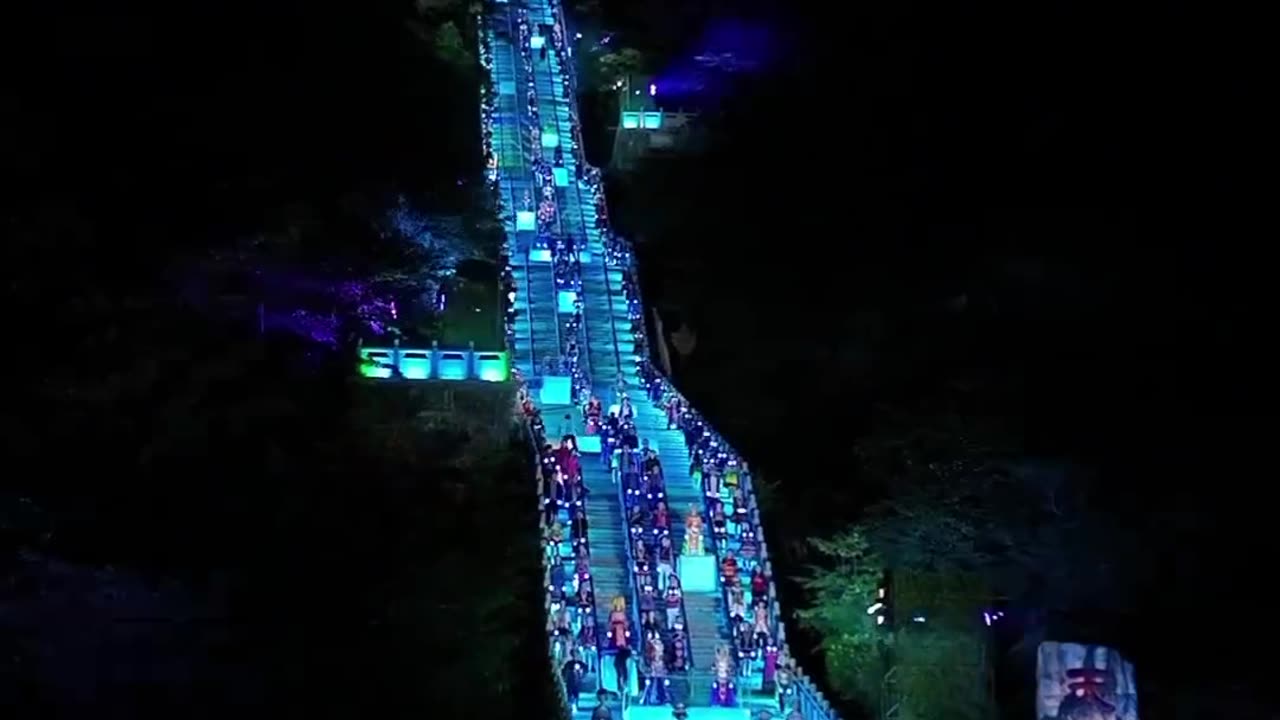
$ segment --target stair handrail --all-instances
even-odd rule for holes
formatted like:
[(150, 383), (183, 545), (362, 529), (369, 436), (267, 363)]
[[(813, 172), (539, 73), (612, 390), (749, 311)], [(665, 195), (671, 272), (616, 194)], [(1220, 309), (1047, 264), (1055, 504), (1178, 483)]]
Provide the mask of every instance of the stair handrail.
[[(631, 596), (630, 605), (631, 611), (632, 635), (629, 643), (635, 658), (635, 652), (638, 648), (638, 641), (641, 630), (639, 611), (638, 594), (635, 577), (635, 559), (631, 548), (633, 539), (630, 532), (630, 520), (624, 490), (626, 484), (625, 477), (621, 472), (621, 465), (619, 465), (619, 479), (616, 485), (616, 492), (618, 496), (622, 518), (622, 525), (624, 540), (624, 555), (627, 565), (625, 574)], [(618, 461), (620, 464), (624, 454), (620, 452)]]
[[(724, 614), (729, 618), (731, 611), (730, 601), (731, 595), (730, 590), (726, 583), (720, 582), (720, 598), (723, 602)], [(712, 498), (703, 493), (703, 509), (706, 524), (711, 527), (713, 502), (720, 498)], [(727, 542), (723, 553), (718, 543), (713, 543), (717, 569), (721, 567), (724, 560), (724, 553), (730, 550)], [(731, 635), (728, 645), (740, 656), (740, 648), (736, 638)], [(752, 596), (752, 605), (744, 608), (744, 614), (753, 612), (754, 603), (758, 599)], [(739, 473), (739, 484), (748, 481), (744, 473)], [(757, 560), (762, 567), (764, 562), (763, 552)], [(775, 603), (770, 602), (769, 607), (770, 614), (774, 612)], [(769, 598), (770, 600), (775, 594), (770, 587)], [(775, 640), (777, 636), (776, 627), (772, 631)], [(771, 626), (775, 625), (771, 619)], [(750, 517), (746, 521), (750, 523)]]
[[(579, 293), (575, 302), (575, 313), (580, 319), (578, 325), (580, 356), (583, 365), (583, 369), (589, 394), (591, 390), (592, 366), (590, 356), (590, 340), (586, 325), (585, 304)], [(573, 261), (579, 278), (579, 286), (582, 287), (582, 272), (579, 260), (575, 257)], [(575, 396), (576, 401), (582, 399)]]
[[(626, 575), (631, 597), (630, 601), (631, 609), (629, 620), (632, 624), (632, 637), (629, 644), (638, 674), (641, 670), (644, 649), (638, 646), (641, 636), (641, 626), (639, 614), (638, 590), (635, 577), (635, 560), (632, 550), (632, 538), (630, 532), (630, 523), (624, 491), (625, 483), (620, 476), (617, 486), (624, 538), (624, 556), (627, 564)], [(601, 252), (600, 262), (603, 271), (608, 309), (606, 317), (611, 335), (617, 371), (621, 372), (623, 368), (621, 361), (617, 328), (614, 320), (613, 295), (609, 279), (608, 252)], [(582, 203), (581, 185), (579, 179), (574, 177), (574, 188), (579, 200), (579, 212), (583, 227), (583, 240), (586, 245), (591, 229), (587, 225)], [(574, 156), (575, 161), (585, 170), (590, 167), (586, 162), (584, 147), (571, 145), (570, 151)], [(561, 72), (569, 72), (571, 88), (576, 87), (571, 68), (568, 64), (561, 62)], [(560, 14), (562, 31), (566, 28), (558, 2), (549, 4)], [(583, 348), (589, 348), (589, 338), (587, 338)], [(579, 257), (573, 258), (581, 269)], [(692, 664), (691, 645), (689, 649), (689, 659)], [(581, 327), (585, 331), (585, 316)], [(572, 144), (572, 127), (569, 140)], [(617, 462), (621, 462), (621, 454)], [(682, 598), (682, 613), (684, 612)]]
[[(608, 243), (601, 242), (603, 251), (599, 260), (603, 272), (608, 308), (607, 317), (612, 338), (617, 372), (622, 373), (624, 368), (621, 359), (620, 343), (614, 313), (614, 295), (609, 274), (610, 269), (609, 260), (610, 254)], [(682, 585), (680, 613), (685, 625), (686, 663), (685, 678), (691, 681), (696, 669), (692, 629), (690, 623)], [(588, 227), (583, 209), (581, 182), (575, 177), (574, 185), (578, 200), (584, 235), (588, 235), (594, 228)], [(570, 91), (576, 99), (576, 74), (573, 70), (572, 63), (561, 58), (560, 63), (570, 82)], [(585, 157), (585, 145), (579, 145), (571, 148), (576, 160), (583, 169), (585, 175), (587, 170), (593, 169)], [(550, 4), (555, 8), (565, 42), (568, 47), (568, 31), (561, 4), (550, 0)], [(629, 532), (628, 534), (627, 551), (628, 563), (634, 568)], [(624, 265), (620, 270), (626, 271), (626, 266), (632, 264), (633, 257), (629, 252), (626, 257), (621, 259)], [(684, 548), (673, 548), (676, 561), (681, 554)], [(631, 320), (630, 304), (628, 300), (627, 317)], [(622, 511), (626, 511), (625, 498), (622, 498)], [(637, 283), (634, 273), (631, 273), (633, 286)], [(600, 234), (606, 236), (609, 231), (607, 226)], [(629, 528), (629, 519), (624, 516), (624, 523)], [(638, 599), (633, 597), (633, 601), (637, 606), (638, 615)], [(665, 597), (661, 598), (665, 608)], [(705, 521), (703, 527), (710, 527)], [(643, 302), (638, 303), (643, 309)], [(572, 142), (572, 131), (569, 138)], [(706, 518), (705, 509), (702, 515)], [(595, 197), (590, 200), (595, 203)], [(639, 319), (643, 322), (643, 316)]]
[(608, 319), (613, 345), (617, 373), (623, 373), (623, 366), (621, 359), (620, 346), (614, 314), (614, 296), (609, 278), (608, 249), (606, 245), (602, 243), (604, 250), (601, 254), (600, 262), (604, 273), (604, 283), (608, 305)]
[[(695, 661), (695, 654), (693, 650), (694, 646), (692, 641), (693, 635), (686, 604), (686, 596), (684, 590), (683, 580), (681, 580), (680, 614), (684, 624), (685, 630), (686, 668), (684, 672), (685, 677), (689, 679), (697, 668)], [(681, 554), (678, 550), (674, 557), (677, 562), (676, 569), (678, 569), (678, 560)]]
[[(679, 674), (686, 677), (695, 668), (691, 629), (685, 600), (686, 596), (684, 590), (683, 580), (681, 580), (680, 610), (680, 617), (684, 624), (685, 630), (686, 662), (686, 669)], [(672, 545), (673, 551), (672, 555), (673, 565), (672, 574), (679, 576), (677, 572), (679, 559), (683, 553), (681, 547), (676, 545), (673, 538)], [(658, 533), (655, 527), (655, 536), (659, 547), (663, 536)], [(669, 513), (670, 509), (669, 497), (664, 494), (663, 500), (667, 502)], [(665, 590), (661, 600), (665, 610)], [(666, 537), (674, 537), (668, 528)], [(665, 473), (662, 484), (665, 488)], [(656, 554), (655, 561), (660, 561)], [(666, 669), (671, 672), (670, 668)]]
[[(546, 486), (553, 481), (544, 475), (542, 448), (546, 443), (545, 435), (540, 436), (533, 424), (532, 418), (526, 416), (522, 424), (532, 449), (532, 459), (535, 465), (536, 488), (538, 500), (537, 506), (544, 581), (546, 588), (544, 599), (544, 610), (551, 626), (556, 620), (550, 580), (551, 560), (548, 548), (550, 530), (557, 520), (548, 523), (548, 516), (544, 504), (550, 495)], [(597, 628), (596, 665), (593, 669), (598, 681), (601, 676), (600, 647), (597, 588), (594, 569), (591, 564), (592, 552), (588, 541), (587, 546), (587, 571), (592, 584), (592, 601), (590, 608), (593, 624)], [(559, 659), (555, 657), (553, 647), (549, 644), (548, 653), (553, 671), (564, 696), (564, 706), (571, 708), (560, 672)], [(587, 508), (588, 496), (584, 493), (579, 497), (585, 514)], [(528, 388), (522, 381), (518, 381), (521, 392), (528, 393)], [(565, 609), (574, 600), (566, 596), (563, 601)], [(576, 637), (569, 647), (576, 646)], [(574, 560), (576, 566), (576, 550)], [(572, 532), (570, 524), (570, 538)]]
[[(500, 93), (491, 85), (487, 90), (482, 87), (481, 110), (482, 139), (487, 132), (490, 138), (494, 137), (496, 124), (499, 146), (503, 146), (507, 137), (507, 129), (503, 123), (496, 123), (492, 120), (498, 111)], [(495, 71), (496, 56), (494, 52), (495, 39), (492, 28), (482, 21), (481, 13), (477, 13), (476, 25), (482, 63), (492, 76)], [(487, 178), (490, 189), (496, 197), (494, 212), (505, 222), (506, 217), (502, 189), (502, 166), (497, 162), (501, 155), (490, 140), (488, 151), (494, 155), (495, 165), (492, 178)], [(526, 300), (526, 313), (529, 323), (528, 353), (531, 369), (535, 369), (532, 330), (533, 325), (531, 307)], [(511, 251), (519, 252), (518, 246), (513, 235), (508, 241), (507, 265), (510, 270)], [(526, 286), (525, 298), (531, 297), (528, 273), (528, 258), (526, 252), (524, 260)], [(508, 302), (500, 284), (500, 306)], [(504, 340), (509, 336), (504, 321)], [(508, 317), (504, 306), (503, 318)], [(514, 351), (513, 347), (507, 347), (508, 352)], [(520, 161), (523, 165), (523, 150)]]

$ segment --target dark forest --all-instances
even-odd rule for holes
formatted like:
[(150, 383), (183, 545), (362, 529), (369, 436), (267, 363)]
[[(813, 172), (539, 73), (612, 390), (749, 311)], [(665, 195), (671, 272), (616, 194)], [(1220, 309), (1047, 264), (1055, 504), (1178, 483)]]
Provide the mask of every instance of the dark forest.
[[(763, 71), (732, 79), (725, 101), (708, 110), (709, 140), (699, 153), (650, 161), (640, 171), (613, 177), (611, 202), (641, 252), (646, 297), (661, 313), (678, 385), (757, 466), (774, 494), (765, 524), (798, 580), (781, 589), (792, 607), (806, 606), (805, 567), (821, 558), (806, 541), (861, 526), (901, 568), (976, 567), (1018, 618), (999, 641), (998, 694), (1013, 718), (1026, 711), (1036, 638), (1109, 639), (1139, 665), (1143, 714), (1161, 717), (1261, 716), (1266, 705), (1265, 671), (1246, 660), (1275, 633), (1270, 620), (1211, 620), (1207, 606), (1232, 607), (1255, 592), (1249, 548), (1271, 545), (1262, 529), (1267, 513), (1252, 497), (1257, 424), (1254, 300), (1262, 279), (1248, 268), (1253, 128), (1248, 73), (1253, 46), (1225, 18), (1191, 17), (1173, 9), (1148, 15), (1082, 7), (1000, 5), (834, 8), (805, 17), (774, 7), (710, 7), (704, 16), (758, 17), (789, 38), (788, 55)], [(634, 11), (603, 4), (602, 23), (643, 56), (641, 70), (661, 74), (674, 55), (696, 46), (697, 34), (673, 42), (659, 19), (628, 32)], [(1004, 552), (966, 551), (946, 534), (956, 523), (1011, 544)], [(996, 487), (953, 470), (991, 462), (1010, 474)]]

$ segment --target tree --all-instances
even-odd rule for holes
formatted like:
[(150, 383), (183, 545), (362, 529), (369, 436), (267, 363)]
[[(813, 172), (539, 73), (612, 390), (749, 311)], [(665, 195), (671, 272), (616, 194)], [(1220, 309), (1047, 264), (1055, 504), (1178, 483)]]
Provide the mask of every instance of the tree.
[(878, 706), (885, 667), (881, 653), (880, 635), (874, 618), (867, 612), (883, 580), (884, 568), (863, 533), (855, 528), (829, 539), (811, 538), (810, 543), (820, 560), (801, 581), (810, 598), (809, 606), (795, 612), (802, 625), (816, 631), (821, 637), (821, 649), (832, 688), (841, 696), (869, 708)]
[(811, 539), (820, 561), (801, 582), (809, 594), (809, 605), (796, 613), (802, 624), (821, 635), (820, 649), (826, 665), (828, 681), (836, 693), (874, 713), (896, 704), (903, 719), (920, 720), (939, 717), (974, 720), (987, 717), (990, 711), (986, 679), (990, 668), (979, 610), (989, 599), (978, 576), (956, 571), (917, 571), (894, 568), (886, 603), (891, 604), (892, 627), (878, 626), (871, 607), (884, 580), (884, 567), (863, 529), (855, 527), (829, 540)]
[(957, 572), (924, 572), (901, 570), (893, 572), (892, 595), (897, 621), (892, 634), (891, 664), (893, 669), (890, 702), (898, 704), (901, 720), (930, 720), (943, 717), (958, 720), (988, 720), (992, 712), (989, 679), (992, 669), (988, 630), (979, 611), (990, 602), (989, 594), (978, 575)]
[(644, 68), (645, 62), (643, 55), (638, 50), (631, 48), (622, 48), (615, 52), (603, 54), (598, 60), (599, 76), (599, 86), (601, 90), (616, 90), (623, 81), (629, 76), (640, 72)]
[(601, 5), (600, 0), (579, 0), (573, 4), (574, 11), (579, 17), (588, 19), (590, 21), (598, 19), (601, 13)]
[(1086, 469), (1059, 458), (1030, 456), (1019, 447), (1019, 439), (1002, 425), (966, 415), (890, 413), (877, 432), (858, 441), (857, 456), (863, 480), (873, 487), (884, 488), (884, 499), (868, 508), (860, 525), (890, 567), (914, 571), (977, 574), (996, 595), (1049, 608), (1064, 608), (1086, 599), (1093, 607), (1118, 609), (1133, 591), (1140, 545), (1131, 524), (1112, 521), (1099, 501), (1096, 477)]
[(463, 5), (463, 0), (414, 0), (414, 7), (420, 15), (427, 15), (435, 13), (444, 14), (454, 13), (461, 9)]
[(443, 61), (456, 68), (470, 71), (474, 70), (475, 61), (473, 56), (468, 49), (457, 26), (454, 22), (450, 21), (441, 25), (435, 32), (434, 46), (437, 57)]

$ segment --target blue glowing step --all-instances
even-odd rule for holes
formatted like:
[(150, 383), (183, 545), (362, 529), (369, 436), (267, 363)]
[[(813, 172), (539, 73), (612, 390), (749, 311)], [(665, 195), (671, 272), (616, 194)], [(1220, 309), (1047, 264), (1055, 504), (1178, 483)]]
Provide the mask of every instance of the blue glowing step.
[(583, 471), (584, 481), (588, 491), (587, 507), (588, 523), (588, 537), (592, 553), (591, 564), (596, 596), (597, 622), (607, 622), (610, 601), (616, 596), (630, 597), (624, 547), (626, 536), (624, 521), (614, 486), (600, 463), (598, 456), (590, 455), (584, 458)]
[(723, 642), (727, 643), (730, 638), (718, 618), (723, 616), (719, 592), (709, 593), (686, 594), (685, 601), (688, 629), (695, 667), (708, 668), (713, 667), (716, 647)]

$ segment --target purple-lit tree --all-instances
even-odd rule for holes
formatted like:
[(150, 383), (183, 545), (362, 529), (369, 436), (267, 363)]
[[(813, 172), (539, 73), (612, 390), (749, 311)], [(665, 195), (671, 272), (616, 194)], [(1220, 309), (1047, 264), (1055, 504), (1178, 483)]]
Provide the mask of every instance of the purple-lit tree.
[(412, 318), (416, 327), (431, 322), (433, 300), (448, 269), (466, 250), (461, 233), (439, 232), (429, 217), (411, 207), (403, 198), (396, 198), (385, 211), (373, 213), (367, 208), (322, 219), (303, 212), (290, 218), (286, 231), (259, 234), (240, 243), (235, 252), (222, 252), (200, 267), (208, 286), (225, 286), (230, 283), (249, 288), (259, 307), (258, 322), (263, 330), (284, 330), (322, 343), (337, 344), (353, 333), (363, 337), (380, 336)]

